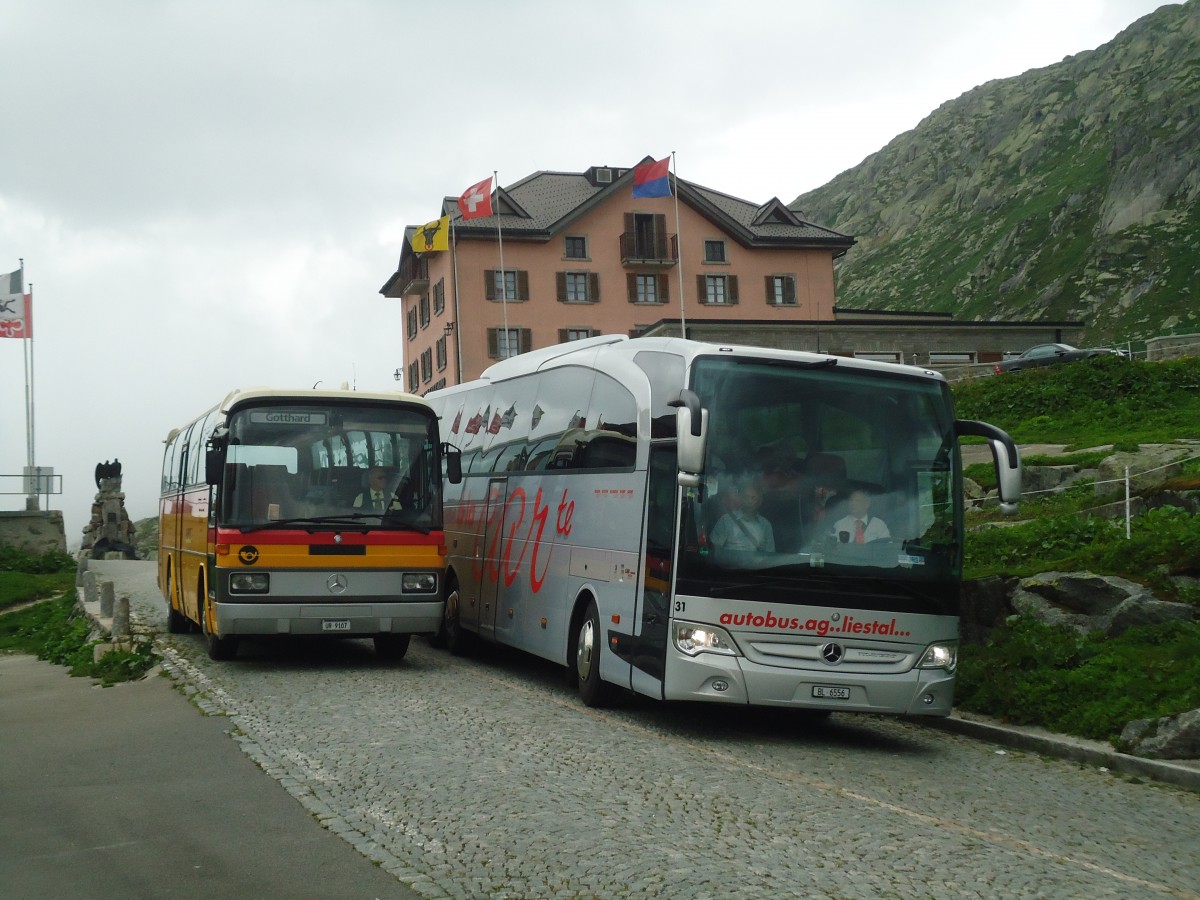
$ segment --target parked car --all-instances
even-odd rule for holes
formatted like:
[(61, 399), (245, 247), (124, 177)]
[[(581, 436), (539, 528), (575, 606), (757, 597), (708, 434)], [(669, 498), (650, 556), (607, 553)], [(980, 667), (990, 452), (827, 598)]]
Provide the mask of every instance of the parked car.
[(995, 373), (1012, 372), (1028, 368), (1045, 366), (1100, 356), (1114, 355), (1128, 359), (1130, 355), (1124, 351), (1110, 348), (1096, 348), (1080, 349), (1064, 343), (1049, 343), (1031, 347), (1016, 357), (996, 364)]

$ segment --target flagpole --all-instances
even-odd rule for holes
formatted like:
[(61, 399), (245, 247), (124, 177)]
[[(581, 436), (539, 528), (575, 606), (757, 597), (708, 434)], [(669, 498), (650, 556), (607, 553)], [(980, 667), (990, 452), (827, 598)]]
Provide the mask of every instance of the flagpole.
[[(22, 341), (23, 355), (27, 433), (26, 447), (29, 478), (26, 505), (27, 510), (40, 510), (38, 498), (39, 479), (37, 479), (34, 431), (34, 349), (32, 335), (30, 328), (30, 303), (26, 303), (26, 295), (24, 262), (22, 257), (20, 264), (21, 301), (24, 306), (24, 319), (26, 335)], [(28, 288), (28, 296), (32, 299), (32, 284)]]
[(674, 203), (676, 216), (677, 240), (677, 250), (679, 257), (677, 264), (677, 269), (679, 285), (679, 295), (681, 322), (681, 337), (686, 339), (687, 335), (686, 328), (686, 318), (684, 296), (684, 280), (682, 268), (682, 247), (683, 243), (680, 231), (679, 194), (679, 185), (676, 162), (676, 152), (671, 150), (672, 168), (675, 178)]
[(456, 361), (456, 384), (462, 384), (461, 339), (461, 320), (459, 308), (459, 295), (455, 222), (454, 217), (451, 216), (450, 245), (452, 256), (453, 296), (455, 315)]
[[(497, 204), (492, 214), (496, 215), (499, 253), (501, 292), (505, 348), (506, 359), (511, 349), (507, 312), (507, 285), (503, 254), (502, 231), (499, 209), (499, 190), (498, 171), (494, 170), (493, 174), (495, 189), (497, 193)], [(516, 287), (516, 277), (514, 277), (514, 287)]]

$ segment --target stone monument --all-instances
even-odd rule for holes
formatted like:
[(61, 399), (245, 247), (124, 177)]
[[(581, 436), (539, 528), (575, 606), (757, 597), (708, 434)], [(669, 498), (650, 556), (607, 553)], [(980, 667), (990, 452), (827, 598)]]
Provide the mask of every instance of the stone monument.
[(130, 519), (124, 505), (125, 495), (121, 490), (122, 476), (120, 460), (106, 461), (96, 466), (95, 479), (98, 490), (93, 504), (89, 523), (84, 527), (80, 553), (83, 558), (102, 559), (138, 559), (134, 524)]

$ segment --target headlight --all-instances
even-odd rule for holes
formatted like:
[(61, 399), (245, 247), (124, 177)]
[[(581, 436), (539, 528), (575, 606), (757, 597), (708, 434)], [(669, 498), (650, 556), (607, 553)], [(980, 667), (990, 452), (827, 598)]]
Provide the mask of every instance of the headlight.
[(689, 656), (694, 656), (706, 652), (727, 655), (737, 655), (737, 650), (730, 636), (723, 630), (718, 627), (677, 622), (674, 626), (673, 633), (674, 644), (679, 651)]
[(929, 646), (918, 664), (918, 668), (941, 668), (951, 673), (955, 671), (957, 664), (957, 655), (958, 647), (956, 643), (949, 642), (945, 643), (936, 643)]
[(402, 593), (422, 593), (431, 594), (437, 592), (437, 574), (428, 572), (410, 572), (402, 574)]
[(230, 593), (253, 593), (257, 594), (268, 593), (270, 588), (270, 578), (269, 573), (259, 572), (235, 572), (230, 575), (229, 584)]

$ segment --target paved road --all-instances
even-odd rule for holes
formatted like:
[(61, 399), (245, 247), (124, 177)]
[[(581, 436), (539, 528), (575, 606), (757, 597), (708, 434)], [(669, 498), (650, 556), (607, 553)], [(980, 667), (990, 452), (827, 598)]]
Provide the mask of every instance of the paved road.
[[(170, 669), (204, 709), (229, 716), (245, 752), (290, 792), (319, 821), (424, 896), (504, 898), (733, 897), (1200, 897), (1200, 794), (1120, 777), (1096, 768), (1047, 759), (894, 719), (836, 715), (822, 724), (772, 711), (660, 705), (632, 698), (617, 710), (593, 711), (580, 705), (556, 668), (516, 654), (493, 650), (481, 659), (459, 660), (416, 641), (404, 663), (386, 668), (365, 641), (318, 644), (245, 641), (237, 661), (219, 664), (208, 660), (197, 636), (172, 636), (163, 641)], [(164, 614), (150, 563), (107, 563), (140, 618), (161, 621)]]
[(164, 677), (102, 689), (32, 656), (0, 656), (0, 896), (7, 898), (98, 898), (291, 898), (413, 898), (418, 896), (314, 821), (277, 783), (265, 777), (228, 736), (229, 718), (201, 716)]

